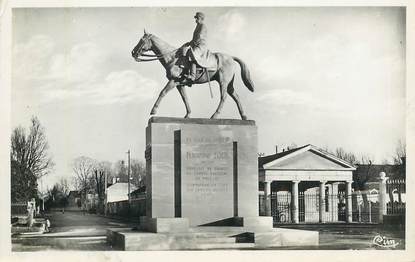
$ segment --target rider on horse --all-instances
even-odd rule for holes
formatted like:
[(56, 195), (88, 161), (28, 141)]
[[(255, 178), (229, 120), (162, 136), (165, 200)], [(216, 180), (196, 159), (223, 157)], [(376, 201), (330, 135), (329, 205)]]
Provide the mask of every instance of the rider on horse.
[(189, 74), (185, 76), (189, 82), (193, 82), (196, 78), (196, 72), (197, 62), (203, 59), (206, 54), (207, 50), (207, 28), (204, 22), (205, 15), (201, 12), (197, 12), (194, 17), (197, 25), (193, 33), (193, 37), (191, 41), (186, 43), (182, 47), (182, 54), (187, 57), (191, 65), (190, 66)]

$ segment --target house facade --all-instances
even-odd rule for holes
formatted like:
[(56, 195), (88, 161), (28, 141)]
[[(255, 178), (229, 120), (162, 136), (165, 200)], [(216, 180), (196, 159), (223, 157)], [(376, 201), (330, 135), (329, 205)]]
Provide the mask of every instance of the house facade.
[[(112, 185), (107, 188), (107, 196), (106, 201), (107, 203), (123, 201), (128, 200), (128, 183), (120, 182), (119, 182)], [(132, 184), (130, 184), (130, 192), (132, 192), (138, 188)]]

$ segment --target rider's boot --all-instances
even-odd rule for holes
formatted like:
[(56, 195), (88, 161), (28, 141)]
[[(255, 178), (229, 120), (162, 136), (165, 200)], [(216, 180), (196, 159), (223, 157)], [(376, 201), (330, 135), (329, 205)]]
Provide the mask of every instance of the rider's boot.
[(190, 87), (191, 87), (194, 82), (196, 78), (196, 63), (191, 63), (190, 70), (189, 69), (189, 74), (185, 76), (185, 80), (184, 84)]
[(193, 82), (194, 80), (195, 82), (196, 76), (196, 63), (191, 63), (191, 66), (189, 71), (189, 75), (187, 77), (188, 80)]

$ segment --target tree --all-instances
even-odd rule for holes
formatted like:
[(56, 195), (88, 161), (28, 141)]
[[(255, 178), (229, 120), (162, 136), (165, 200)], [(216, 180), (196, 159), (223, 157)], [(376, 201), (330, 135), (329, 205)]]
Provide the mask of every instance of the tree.
[(11, 191), (12, 201), (26, 201), (37, 196), (37, 179), (48, 174), (52, 169), (54, 164), (51, 157), (49, 155), (49, 146), (46, 138), (45, 131), (37, 117), (31, 117), (31, 126), (27, 135), (25, 130), (23, 127), (19, 126), (12, 131), (11, 140), (11, 150), (10, 154), (11, 160), (11, 181), (12, 189)]
[(15, 161), (12, 158), (11, 163), (11, 202), (16, 203), (21, 202), (25, 202), (37, 196), (37, 180), (35, 176), (28, 169), (21, 166)]
[[(396, 174), (398, 178), (406, 178), (406, 146), (404, 142), (401, 141), (403, 140), (398, 140), (398, 142), (395, 150), (395, 154), (393, 157), (393, 161), (395, 165), (394, 170), (395, 168), (394, 173)], [(389, 196), (392, 203), (394, 201), (393, 194), (393, 190), (397, 189), (398, 195), (398, 202), (402, 204), (402, 195), (403, 191), (400, 184), (396, 184), (394, 185), (389, 187)]]
[(404, 143), (400, 140), (399, 140), (395, 150), (395, 154), (393, 157), (393, 161), (395, 165), (403, 165), (405, 164), (406, 156), (406, 147), (405, 143)]
[(82, 193), (82, 196), (84, 200), (84, 205), (86, 205), (86, 199), (88, 191), (93, 188), (94, 184), (90, 181), (93, 181), (93, 175), (94, 171), (96, 168), (97, 164), (95, 160), (91, 158), (83, 156), (79, 157), (78, 157), (73, 161), (72, 166), (72, 168), (75, 174), (74, 180), (75, 188)]
[(67, 178), (61, 178), (57, 184), (60, 188), (60, 190), (64, 195), (68, 196), (70, 191), (68, 179), (67, 181)]
[(53, 207), (62, 208), (66, 207), (68, 203), (69, 190), (69, 186), (67, 180), (68, 179), (62, 178), (59, 182), (55, 183), (52, 188), (48, 190), (48, 199), (46, 203), (45, 204), (47, 208)]
[(30, 130), (28, 135), (26, 136), (24, 128), (19, 126), (13, 130), (11, 140), (11, 157), (19, 166), (26, 168), (37, 178), (44, 176), (50, 172), (54, 164), (48, 153), (49, 147), (46, 137), (44, 128), (41, 125), (37, 117), (32, 117)]
[(343, 148), (339, 147), (335, 149), (334, 155), (335, 155), (339, 158), (353, 165), (358, 164), (359, 162), (357, 159), (356, 155), (354, 153), (345, 151)]
[(131, 183), (137, 187), (137, 188), (141, 188), (145, 186), (146, 170), (145, 165), (140, 161), (136, 159), (132, 159), (130, 164), (131, 166)]
[(119, 182), (128, 182), (127, 173), (127, 167), (125, 166), (125, 162), (122, 160), (118, 160), (114, 165), (114, 173), (117, 178), (119, 178)]
[(102, 161), (104, 162), (99, 162), (96, 166), (94, 170), (94, 178), (93, 176), (94, 182), (94, 190), (98, 196), (98, 211), (102, 212), (102, 209), (104, 204), (105, 190), (106, 185), (105, 184), (105, 176), (109, 176), (111, 172), (111, 164), (110, 162)]

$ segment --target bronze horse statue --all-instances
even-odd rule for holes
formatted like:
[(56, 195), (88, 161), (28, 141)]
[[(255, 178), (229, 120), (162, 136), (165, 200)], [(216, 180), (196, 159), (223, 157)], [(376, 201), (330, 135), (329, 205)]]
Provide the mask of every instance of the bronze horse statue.
[[(144, 32), (144, 34), (132, 51), (132, 57), (138, 62), (159, 60), (165, 69), (168, 82), (159, 95), (150, 113), (152, 115), (156, 114), (159, 105), (163, 97), (173, 88), (177, 88), (186, 107), (186, 113), (185, 118), (189, 118), (191, 111), (185, 90), (186, 83), (182, 76), (185, 69), (181, 66), (183, 58), (180, 48), (175, 48), (154, 35)], [(235, 61), (241, 66), (241, 75), (243, 82), (248, 89), (253, 92), (254, 88), (247, 65), (241, 59), (221, 53), (212, 53), (215, 57), (217, 61), (217, 68), (205, 70), (199, 73), (195, 81), (191, 84), (202, 84), (214, 80), (218, 82), (220, 89), (220, 102), (215, 112), (211, 117), (211, 119), (217, 118), (221, 111), (228, 93), (237, 105), (241, 119), (246, 120), (247, 118), (244, 112), (238, 96), (235, 91), (233, 84), (236, 71), (236, 65)], [(152, 51), (155, 55), (146, 54), (147, 51)], [(152, 57), (148, 59), (143, 59), (143, 57)]]

